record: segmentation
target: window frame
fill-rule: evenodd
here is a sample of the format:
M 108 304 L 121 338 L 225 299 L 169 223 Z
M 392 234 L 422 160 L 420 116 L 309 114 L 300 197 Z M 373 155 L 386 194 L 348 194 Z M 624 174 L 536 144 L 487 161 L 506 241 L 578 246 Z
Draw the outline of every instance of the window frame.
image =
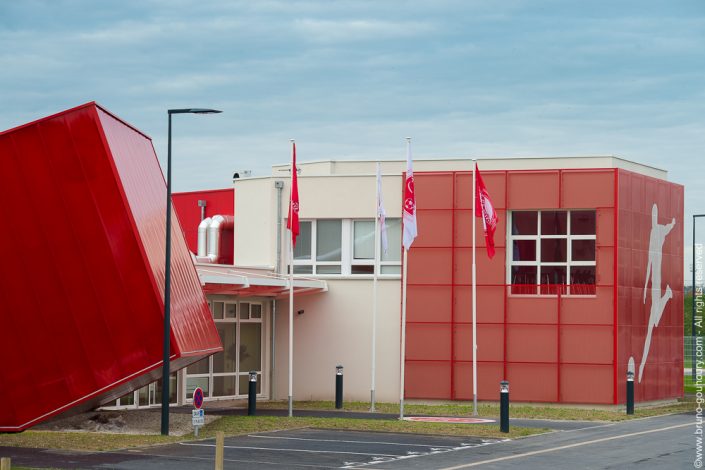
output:
M 541 275 L 541 267 L 557 266 L 566 268 L 566 279 L 565 290 L 559 295 L 574 297 L 595 297 L 597 284 L 575 284 L 575 286 L 591 286 L 595 287 L 595 293 L 589 294 L 571 292 L 571 278 L 570 273 L 572 267 L 586 266 L 595 268 L 595 277 L 597 273 L 597 257 L 598 249 L 596 240 L 597 226 L 597 211 L 593 209 L 584 209 L 575 208 L 571 209 L 523 209 L 508 211 L 510 222 L 506 224 L 507 240 L 507 255 L 506 281 L 510 296 L 549 297 L 558 297 L 558 292 L 542 292 Z M 512 289 L 514 285 L 512 281 L 512 270 L 513 266 L 527 266 L 536 267 L 536 291 L 532 293 L 514 293 Z M 566 260 L 562 262 L 541 262 L 541 241 L 549 239 L 566 240 Z M 545 212 L 566 212 L 566 233 L 555 235 L 541 235 L 541 229 L 542 219 L 541 214 Z M 582 212 L 589 211 L 595 213 L 595 235 L 571 234 L 571 212 Z M 531 212 L 536 213 L 537 221 L 537 227 L 536 234 L 526 235 L 516 235 L 512 233 L 513 217 L 516 212 Z M 595 259 L 591 261 L 577 261 L 572 259 L 572 244 L 573 240 L 595 240 Z M 533 240 L 535 244 L 535 261 L 517 261 L 513 259 L 514 254 L 513 245 L 515 240 Z
M 378 277 L 387 278 L 401 277 L 401 256 L 399 261 L 382 260 L 381 240 L 379 241 L 380 245 L 375 251 L 375 258 L 368 258 L 354 259 L 355 223 L 359 221 L 374 222 L 374 218 L 368 217 L 366 218 L 356 218 L 334 219 L 326 218 L 301 220 L 300 223 L 311 223 L 311 246 L 310 257 L 306 259 L 293 259 L 294 275 L 317 277 L 352 277 L 357 278 L 372 277 L 377 269 Z M 318 220 L 341 220 L 341 261 L 320 261 L 316 260 Z M 321 273 L 318 268 L 325 266 L 340 266 L 340 273 Z M 353 266 L 372 266 L 372 272 L 366 273 L 352 273 Z M 383 273 L 382 268 L 390 266 L 400 268 L 398 273 Z M 302 272 L 301 267 L 310 267 L 310 272 Z M 291 242 L 290 237 L 286 237 L 288 250 Z M 400 218 L 389 218 L 386 220 L 400 220 Z M 288 273 L 289 267 L 285 266 L 284 271 Z M 401 248 L 401 239 L 398 244 Z

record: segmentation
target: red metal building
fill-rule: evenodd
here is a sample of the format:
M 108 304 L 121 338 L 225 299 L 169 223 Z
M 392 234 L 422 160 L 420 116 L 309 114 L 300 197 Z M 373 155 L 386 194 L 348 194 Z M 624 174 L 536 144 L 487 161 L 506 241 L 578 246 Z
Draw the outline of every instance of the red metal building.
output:
M 166 187 L 150 138 L 96 104 L 88 104 L 0 133 L 0 185 L 4 202 L 0 207 L 0 217 L 11 229 L 0 231 L 0 245 L 7 247 L 0 270 L 0 401 L 5 404 L 0 411 L 0 431 L 19 431 L 68 410 L 88 409 L 103 404 L 161 377 L 162 355 Z M 178 222 L 174 218 L 173 233 L 171 366 L 174 371 L 223 349 Z
M 616 404 L 625 402 L 625 382 L 629 359 L 634 358 L 637 402 L 683 396 L 682 368 L 683 346 L 683 186 L 621 168 L 579 169 L 486 171 L 482 174 L 500 219 L 495 237 L 496 255 L 491 261 L 485 253 L 481 219 L 477 219 L 477 281 L 478 397 L 482 400 L 497 400 L 499 381 L 509 379 L 513 401 Z M 459 171 L 415 173 L 419 235 L 409 253 L 406 370 L 406 397 L 412 398 L 467 400 L 472 398 L 471 268 L 472 173 Z

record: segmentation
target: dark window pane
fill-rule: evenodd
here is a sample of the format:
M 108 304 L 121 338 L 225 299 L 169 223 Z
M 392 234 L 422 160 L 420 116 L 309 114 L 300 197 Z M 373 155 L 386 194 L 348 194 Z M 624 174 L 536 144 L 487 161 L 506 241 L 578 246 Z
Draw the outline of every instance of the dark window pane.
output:
M 317 225 L 317 238 L 316 257 L 317 261 L 341 261 L 342 230 L 342 224 L 341 220 L 318 220 Z
M 232 396 L 236 395 L 236 375 L 230 376 L 213 376 L 213 387 L 212 396 Z
M 564 211 L 543 211 L 541 214 L 541 235 L 563 235 L 567 234 L 567 213 Z
M 320 265 L 316 267 L 316 273 L 319 274 L 341 274 L 341 266 L 339 265 Z
M 541 266 L 541 273 L 540 277 L 541 289 L 541 294 L 546 295 L 553 295 L 558 294 L 559 290 L 563 294 L 565 294 L 567 281 L 566 274 L 566 266 Z
M 306 260 L 311 259 L 311 221 L 302 221 L 299 225 L 299 232 L 294 249 L 294 259 L 299 260 Z
M 572 240 L 572 261 L 595 261 L 595 240 Z
M 567 256 L 567 239 L 541 239 L 541 262 L 566 262 Z
M 312 274 L 313 270 L 312 266 L 310 265 L 294 265 L 294 274 Z
M 188 374 L 209 374 L 209 366 L 210 362 L 209 357 L 207 357 L 195 363 L 188 366 L 187 371 Z
M 352 265 L 351 268 L 351 273 L 354 274 L 373 274 L 374 272 L 374 266 L 372 265 Z
M 595 295 L 596 291 L 595 284 L 595 266 L 577 266 L 575 267 L 571 267 L 570 273 L 571 293 L 573 295 Z
M 513 261 L 536 261 L 536 244 L 535 240 L 513 240 Z
M 571 234 L 582 235 L 596 235 L 596 211 L 571 211 L 570 215 L 571 225 Z
M 512 235 L 536 235 L 538 232 L 537 216 L 539 212 L 533 211 L 514 211 L 512 214 Z
M 213 302 L 213 317 L 216 319 L 223 319 L 224 303 L 222 302 Z
M 512 274 L 511 279 L 512 287 L 511 294 L 536 294 L 536 280 L 537 270 L 536 266 L 512 266 Z

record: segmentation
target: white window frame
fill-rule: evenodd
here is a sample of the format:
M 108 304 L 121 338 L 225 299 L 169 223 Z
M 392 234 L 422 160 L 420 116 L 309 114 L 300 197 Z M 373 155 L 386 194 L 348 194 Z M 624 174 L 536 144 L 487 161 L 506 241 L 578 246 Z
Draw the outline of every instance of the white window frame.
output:
M 597 211 L 593 209 L 548 209 L 538 210 L 522 209 L 509 211 L 509 217 L 513 218 L 515 212 L 535 212 L 537 219 L 537 235 L 512 235 L 512 218 L 506 225 L 507 235 L 507 258 L 506 281 L 511 296 L 532 296 L 555 297 L 559 294 L 547 293 L 541 293 L 541 266 L 560 266 L 566 268 L 566 292 L 561 296 L 582 297 L 595 297 L 597 294 L 575 294 L 571 292 L 570 275 L 571 267 L 585 266 L 594 267 L 597 276 L 596 260 L 597 256 L 596 233 L 592 235 L 571 235 L 571 212 L 591 211 L 595 213 L 595 232 L 597 232 Z M 535 266 L 537 273 L 537 284 L 535 293 L 512 293 L 512 266 Z M 566 212 L 566 235 L 541 235 L 541 212 Z M 566 262 L 541 262 L 541 243 L 542 239 L 566 239 Z M 572 240 L 595 240 L 595 261 L 572 261 Z M 534 240 L 536 248 L 536 259 L 532 261 L 513 261 L 513 244 L 514 240 Z
M 223 319 L 213 319 L 217 323 L 234 323 L 236 330 L 236 342 L 240 342 L 240 329 L 241 323 L 260 323 L 262 337 L 260 347 L 261 369 L 258 375 L 258 380 L 260 391 L 256 396 L 263 397 L 266 389 L 264 381 L 268 372 L 266 349 L 266 302 L 258 299 L 217 299 L 208 299 L 209 308 L 213 316 L 213 304 L 217 302 L 223 303 Z M 207 400 L 227 400 L 246 397 L 248 394 L 239 394 L 240 379 L 249 380 L 249 371 L 240 371 L 240 351 L 239 343 L 236 352 L 235 372 L 213 372 L 213 354 L 208 359 L 208 373 L 189 374 L 187 368 L 184 377 L 184 391 L 185 403 L 193 403 L 193 398 L 188 396 L 188 380 L 194 378 L 208 378 L 208 393 L 204 395 Z M 235 395 L 213 396 L 214 377 L 226 377 L 228 376 L 235 377 Z M 236 304 L 236 318 L 225 318 L 226 304 Z M 241 306 L 244 302 L 250 305 L 250 318 L 242 320 L 241 315 Z M 253 320 L 251 313 L 253 304 L 260 305 L 261 317 Z
M 357 278 L 372 277 L 373 273 L 352 274 L 352 266 L 373 266 L 377 265 L 379 270 L 378 276 L 384 278 L 391 278 L 400 277 L 402 273 L 382 273 L 382 267 L 391 266 L 397 266 L 401 269 L 401 261 L 382 261 L 381 247 L 375 250 L 376 259 L 354 259 L 354 221 L 369 221 L 374 222 L 374 218 L 336 219 L 323 218 L 321 219 L 306 219 L 300 221 L 311 223 L 311 248 L 310 259 L 294 259 L 293 263 L 296 275 L 318 277 L 340 277 L 347 276 Z M 317 243 L 317 220 L 341 220 L 341 261 L 316 261 Z M 318 266 L 340 266 L 340 274 L 318 273 Z M 296 272 L 296 266 L 310 266 L 312 273 Z M 290 237 L 286 237 L 288 250 L 290 242 Z M 284 272 L 289 272 L 286 266 Z

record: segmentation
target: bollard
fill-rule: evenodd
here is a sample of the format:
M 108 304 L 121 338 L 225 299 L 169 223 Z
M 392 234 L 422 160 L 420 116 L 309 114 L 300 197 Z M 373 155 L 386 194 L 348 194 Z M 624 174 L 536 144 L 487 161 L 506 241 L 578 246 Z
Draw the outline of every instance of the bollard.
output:
M 10 470 L 11 468 L 11 459 L 8 457 L 2 457 L 4 458 L 0 458 L 0 470 Z
M 634 415 L 634 371 L 627 371 L 627 380 L 626 384 L 627 388 L 626 395 L 626 415 Z
M 248 415 L 253 417 L 256 413 L 256 403 L 257 375 L 257 371 L 250 371 L 249 374 L 248 402 Z
M 224 470 L 224 431 L 217 431 L 216 434 L 215 466 L 215 470 Z
M 342 409 L 343 405 L 343 365 L 336 365 L 336 379 L 335 402 L 335 409 Z
M 509 433 L 509 382 L 505 380 L 500 382 L 500 431 L 504 433 Z

